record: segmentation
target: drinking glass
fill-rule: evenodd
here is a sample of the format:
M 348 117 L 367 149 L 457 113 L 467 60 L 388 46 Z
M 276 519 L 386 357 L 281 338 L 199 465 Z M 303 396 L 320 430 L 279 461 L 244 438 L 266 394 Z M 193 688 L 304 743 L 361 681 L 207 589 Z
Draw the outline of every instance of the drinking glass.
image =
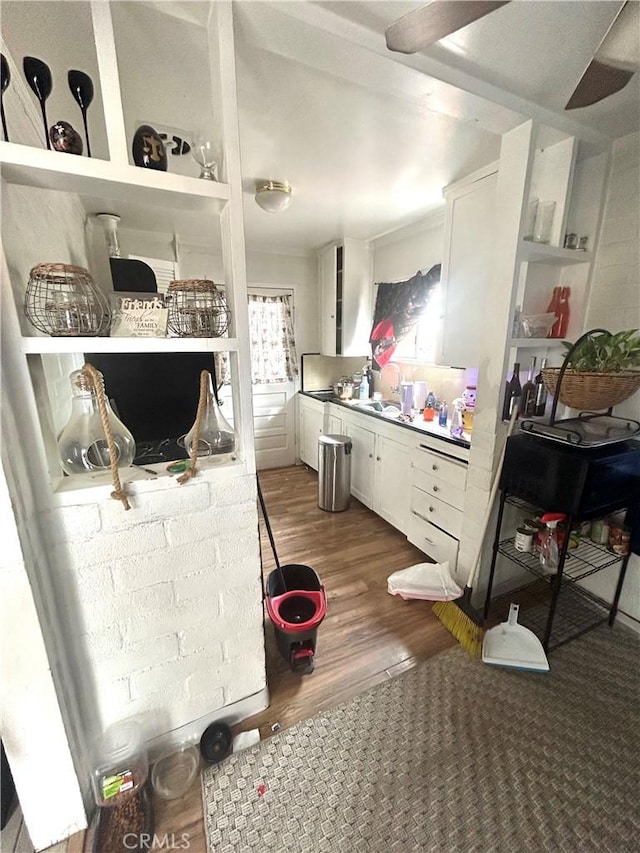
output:
M 533 242 L 550 244 L 553 223 L 555 214 L 556 203 L 553 201 L 543 201 L 538 203 L 533 234 Z
M 217 169 L 219 168 L 221 159 L 219 147 L 216 141 L 209 135 L 202 133 L 194 133 L 191 140 L 191 153 L 194 159 L 201 167 L 200 178 L 214 181 L 218 180 L 217 175 Z

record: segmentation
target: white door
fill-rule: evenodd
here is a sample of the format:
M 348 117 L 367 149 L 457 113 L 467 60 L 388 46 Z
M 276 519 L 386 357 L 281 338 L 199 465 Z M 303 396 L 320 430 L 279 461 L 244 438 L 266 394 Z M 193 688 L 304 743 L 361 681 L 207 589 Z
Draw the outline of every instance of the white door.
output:
M 295 464 L 295 382 L 288 382 L 253 385 L 253 414 L 256 463 L 258 470 L 270 468 L 291 466 Z
M 252 385 L 253 418 L 256 465 L 258 470 L 295 465 L 295 396 L 297 389 L 295 381 L 283 381 L 275 383 L 257 384 Z M 286 294 L 292 297 L 292 291 L 282 288 L 251 286 L 248 293 L 264 296 L 274 296 Z

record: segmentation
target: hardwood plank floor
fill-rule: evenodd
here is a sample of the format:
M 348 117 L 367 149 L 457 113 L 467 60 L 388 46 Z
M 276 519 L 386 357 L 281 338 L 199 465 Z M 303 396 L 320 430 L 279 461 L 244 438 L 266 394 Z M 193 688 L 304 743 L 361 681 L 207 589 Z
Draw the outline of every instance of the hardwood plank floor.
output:
M 262 739 L 271 735 L 274 722 L 283 728 L 347 701 L 353 696 L 456 644 L 454 639 L 433 614 L 429 602 L 403 600 L 386 593 L 386 579 L 392 572 L 426 560 L 423 554 L 409 543 L 405 537 L 353 498 L 348 511 L 328 514 L 317 507 L 317 473 L 302 466 L 260 472 L 260 481 L 281 564 L 300 563 L 314 567 L 327 590 L 328 614 L 318 630 L 315 673 L 303 676 L 292 673 L 286 661 L 278 654 L 273 627 L 266 621 L 267 675 L 271 698 L 270 708 L 234 727 L 235 733 L 259 727 Z M 173 834 L 178 841 L 182 833 L 190 834 L 190 853 L 206 853 L 200 786 L 195 784 L 183 798 L 171 801 L 156 800 L 156 835 Z M 276 567 L 263 522 L 260 526 L 264 579 Z

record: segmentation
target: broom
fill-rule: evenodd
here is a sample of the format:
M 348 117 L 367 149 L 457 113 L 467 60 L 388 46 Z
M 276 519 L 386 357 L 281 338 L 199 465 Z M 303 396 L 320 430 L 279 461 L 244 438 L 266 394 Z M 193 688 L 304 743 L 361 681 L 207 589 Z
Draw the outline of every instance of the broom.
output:
M 491 490 L 480 536 L 478 548 L 473 566 L 468 578 L 461 598 L 452 601 L 436 602 L 432 608 L 435 615 L 466 651 L 474 657 L 481 658 L 484 632 L 482 615 L 470 604 L 473 590 L 479 572 L 483 543 L 498 489 L 506 450 L 506 441 L 512 433 L 518 414 L 518 406 L 514 404 L 506 437 L 492 484 Z

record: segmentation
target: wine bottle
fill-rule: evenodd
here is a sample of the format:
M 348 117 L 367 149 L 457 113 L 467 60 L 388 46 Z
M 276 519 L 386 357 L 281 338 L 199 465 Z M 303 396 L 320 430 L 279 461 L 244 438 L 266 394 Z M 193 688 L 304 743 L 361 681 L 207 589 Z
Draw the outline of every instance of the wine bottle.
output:
M 522 388 L 519 377 L 520 365 L 517 361 L 514 366 L 512 375 L 506 386 L 503 410 L 503 420 L 509 420 L 515 404 L 519 406 L 521 402 Z
M 543 380 L 542 371 L 546 368 L 547 362 L 547 358 L 543 358 L 541 364 L 541 368 L 535 379 L 535 387 L 534 410 L 533 414 L 537 417 L 542 417 L 545 413 L 547 398 L 547 390 Z
M 530 417 L 534 414 L 536 386 L 534 382 L 534 375 L 537 359 L 532 355 L 527 380 L 522 389 L 521 402 L 521 413 L 523 417 Z
M 557 337 L 562 338 L 566 336 L 570 315 L 569 301 L 570 291 L 570 287 L 563 287 L 560 294 L 558 306 L 558 314 L 559 318 L 557 330 Z

